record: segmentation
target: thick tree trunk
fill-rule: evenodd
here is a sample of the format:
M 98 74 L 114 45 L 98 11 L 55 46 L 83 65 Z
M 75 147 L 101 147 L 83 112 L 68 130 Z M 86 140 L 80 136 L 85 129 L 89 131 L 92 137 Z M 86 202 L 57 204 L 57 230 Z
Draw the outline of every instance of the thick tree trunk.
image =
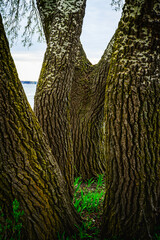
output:
M 109 44 L 102 57 L 98 64 L 93 66 L 87 59 L 82 47 L 80 43 L 79 50 L 76 62 L 75 72 L 73 80 L 71 96 L 71 110 L 72 130 L 73 144 L 76 173 L 81 176 L 83 180 L 95 177 L 99 174 L 104 173 L 105 169 L 104 149 L 103 136 L 103 117 L 104 101 L 106 81 L 110 60 L 114 38 L 113 38 Z
M 159 217 L 160 197 L 160 113 L 160 4 L 158 0 L 140 0 L 134 1 L 130 0 L 126 0 L 122 18 L 116 33 L 111 63 L 107 80 L 105 105 L 106 133 L 105 148 L 106 164 L 106 193 L 104 205 L 104 216 L 102 233 L 103 239 L 115 236 L 120 236 L 124 239 L 152 239 L 154 226 L 157 224 L 157 217 Z
M 59 11 L 54 1 L 51 1 L 50 8 L 54 11 L 49 11 L 43 1 L 37 0 L 37 3 L 41 18 L 48 46 L 35 98 L 35 111 L 48 139 L 51 149 L 53 146 L 53 152 L 69 185 L 71 184 L 69 179 L 72 179 L 74 169 L 71 166 L 75 168 L 75 172 L 85 180 L 98 175 L 104 173 L 105 167 L 103 139 L 103 114 L 105 87 L 109 64 L 112 49 L 113 41 L 110 43 L 101 60 L 97 65 L 93 66 L 89 61 L 86 56 L 79 39 L 84 12 L 80 11 L 69 18 L 69 15 L 66 16 Z M 76 20 L 78 15 L 82 21 Z M 58 59 L 55 54 L 59 50 Z M 72 8 L 76 12 L 76 5 Z M 70 129 L 72 133 L 72 141 L 70 134 Z M 61 119 L 60 115 L 66 116 Z M 56 37 L 60 34 L 61 38 Z M 64 24 L 65 28 L 60 26 Z M 73 140 L 73 146 L 71 145 Z
M 53 12 L 48 12 L 48 16 L 53 20 L 48 22 L 49 26 L 45 32 L 47 32 L 46 37 L 48 44 L 42 68 L 36 92 L 34 109 L 40 123 L 45 133 L 53 153 L 58 163 L 68 185 L 68 190 L 72 196 L 72 189 L 74 173 L 73 147 L 71 134 L 70 111 L 70 98 L 74 68 L 79 37 L 81 32 L 83 19 L 85 8 L 85 0 L 73 1 L 71 2 L 66 0 L 64 1 L 57 1 L 56 7 L 50 6 Z M 44 28 L 47 24 L 46 22 L 44 7 L 48 11 L 48 6 L 41 6 L 41 1 L 43 4 L 43 0 L 38 2 L 40 14 Z
M 64 232 L 71 234 L 75 232 L 80 220 L 70 200 L 69 195 L 66 190 L 66 184 L 57 164 L 46 141 L 38 122 L 27 101 L 16 71 L 14 63 L 11 56 L 7 40 L 5 36 L 3 25 L 0 16 L 0 103 L 0 204 L 7 218 L 12 218 L 11 208 L 13 200 L 16 198 L 20 203 L 21 208 L 24 212 L 23 220 L 22 239 L 33 240 L 47 240 L 58 239 L 58 233 L 61 234 Z

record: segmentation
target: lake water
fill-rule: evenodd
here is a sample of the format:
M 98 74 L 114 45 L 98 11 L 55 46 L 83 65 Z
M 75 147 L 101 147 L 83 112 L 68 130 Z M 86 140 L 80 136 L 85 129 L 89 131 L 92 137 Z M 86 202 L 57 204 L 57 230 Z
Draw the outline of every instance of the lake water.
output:
M 34 102 L 34 97 L 36 89 L 37 84 L 25 84 L 23 83 L 22 85 L 23 87 L 29 102 L 33 110 Z

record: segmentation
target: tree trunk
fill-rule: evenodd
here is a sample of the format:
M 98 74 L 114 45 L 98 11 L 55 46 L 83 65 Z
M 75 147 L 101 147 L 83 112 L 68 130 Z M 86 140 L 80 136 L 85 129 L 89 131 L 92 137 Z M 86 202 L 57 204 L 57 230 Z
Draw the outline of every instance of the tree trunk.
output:
M 72 131 L 73 144 L 75 164 L 76 170 L 76 174 L 81 176 L 83 181 L 97 176 L 99 174 L 104 173 L 105 169 L 104 149 L 103 136 L 103 114 L 104 104 L 105 90 L 106 80 L 108 72 L 114 39 L 113 37 L 107 48 L 104 53 L 99 63 L 93 66 L 87 59 L 82 47 L 80 43 L 79 50 L 77 58 L 76 63 L 75 71 L 73 80 L 71 96 L 71 109 Z
M 71 2 L 66 0 L 57 2 L 54 6 L 54 0 L 50 7 L 51 12 L 48 12 L 48 5 L 42 5 L 43 1 L 38 1 L 38 5 L 44 29 L 48 26 L 45 31 L 48 44 L 36 92 L 34 109 L 40 123 L 45 133 L 53 153 L 58 163 L 67 183 L 67 187 L 72 197 L 73 188 L 74 166 L 73 151 L 73 147 L 71 134 L 70 111 L 70 99 L 73 74 L 79 37 L 81 32 L 82 24 L 85 8 L 85 0 L 73 1 Z M 52 20 L 45 24 L 48 18 Z M 45 18 L 47 12 L 49 17 Z
M 12 202 L 16 198 L 20 203 L 21 208 L 24 212 L 23 220 L 22 239 L 35 240 L 47 240 L 58 239 L 58 234 L 65 232 L 70 235 L 78 230 L 74 227 L 79 225 L 80 220 L 70 200 L 69 195 L 66 190 L 66 184 L 57 164 L 45 139 L 45 137 L 33 112 L 27 100 L 17 74 L 15 66 L 11 56 L 0 15 L 0 103 L 0 187 L 0 205 L 4 212 L 5 216 L 9 219 L 13 217 L 11 211 Z M 2 223 L 0 219 L 0 224 Z
M 54 1 L 50 3 L 50 12 L 42 0 L 37 1 L 37 3 L 41 18 L 48 46 L 41 74 L 37 88 L 35 99 L 35 111 L 42 127 L 45 132 L 54 155 L 57 159 L 63 173 L 70 186 L 73 181 L 69 182 L 73 175 L 73 170 L 85 180 L 98 175 L 104 173 L 105 168 L 103 134 L 103 114 L 105 87 L 113 41 L 109 45 L 100 62 L 94 66 L 90 63 L 86 56 L 79 39 L 84 13 L 83 11 L 78 12 L 81 22 L 75 20 L 76 15 L 70 19 L 63 14 L 58 12 L 57 6 Z M 68 39 L 62 41 L 56 36 L 60 34 L 62 39 L 66 37 L 66 28 L 69 34 Z M 57 57 L 52 53 L 56 51 L 62 52 Z M 66 49 L 66 41 L 70 42 L 71 46 Z M 56 25 L 65 25 L 64 31 Z M 68 99 L 66 104 L 62 104 L 66 98 Z M 62 111 L 65 118 L 61 119 Z M 58 72 L 55 74 L 49 74 L 54 71 Z M 70 129 L 72 133 L 72 140 L 70 134 Z M 73 27 L 69 30 L 68 28 L 73 25 Z M 50 44 L 52 47 L 52 52 L 50 49 Z M 75 12 L 76 7 L 72 8 Z M 70 145 L 73 140 L 73 146 Z M 66 56 L 67 50 L 69 55 Z M 59 92 L 64 94 L 58 95 Z M 70 71 L 71 75 L 67 75 Z M 77 21 L 77 24 L 72 24 Z M 75 27 L 78 30 L 74 31 Z M 70 62 L 71 58 L 74 61 Z M 63 150 L 66 149 L 66 154 Z M 73 43 L 74 39 L 75 45 Z
M 114 236 L 119 236 L 126 240 L 134 238 L 137 239 L 153 239 L 154 226 L 158 224 L 157 219 L 159 217 L 160 189 L 160 96 L 160 4 L 158 0 L 140 0 L 134 1 L 130 0 L 126 0 L 121 21 L 117 30 L 109 72 L 107 80 L 105 106 L 105 120 L 106 130 L 105 137 L 106 175 L 106 193 L 104 205 L 104 215 L 102 233 L 102 238 L 110 238 Z

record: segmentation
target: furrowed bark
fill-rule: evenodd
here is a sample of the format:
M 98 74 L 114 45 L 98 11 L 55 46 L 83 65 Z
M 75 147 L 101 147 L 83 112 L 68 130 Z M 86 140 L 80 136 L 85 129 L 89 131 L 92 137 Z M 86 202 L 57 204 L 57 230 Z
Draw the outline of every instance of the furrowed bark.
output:
M 24 212 L 23 220 L 22 239 L 35 240 L 47 240 L 58 239 L 58 232 L 61 236 L 62 232 L 71 235 L 77 231 L 76 225 L 80 225 L 80 219 L 75 210 L 71 202 L 70 197 L 66 190 L 66 184 L 56 161 L 52 154 L 41 128 L 27 100 L 17 74 L 13 60 L 10 53 L 8 42 L 6 38 L 0 15 L 0 102 L 0 203 L 6 218 L 11 219 L 13 218 L 11 206 L 15 198 L 19 201 L 21 208 Z M 0 218 L 0 224 L 3 224 L 1 216 Z
M 55 36 L 61 30 L 61 38 L 65 38 L 66 30 L 62 30 L 56 27 L 57 22 L 62 25 L 65 24 L 66 29 L 74 22 L 74 18 L 67 20 L 64 15 L 58 15 L 58 6 L 59 2 L 51 1 L 50 8 L 48 8 L 47 1 L 37 1 L 37 2 L 45 34 L 48 47 L 37 89 L 35 100 L 35 111 L 48 139 L 51 148 L 54 147 L 53 153 L 61 166 L 62 171 L 65 175 L 69 185 L 69 179 L 71 179 L 73 174 L 73 170 L 68 162 L 67 154 L 64 154 L 62 148 L 65 148 L 68 153 L 70 152 L 69 159 L 74 158 L 74 165 L 72 159 L 71 162 L 75 169 L 75 174 L 81 176 L 83 180 L 95 177 L 99 174 L 104 173 L 105 167 L 103 137 L 103 111 L 104 103 L 105 87 L 113 41 L 110 43 L 101 60 L 97 65 L 93 66 L 87 58 L 79 39 L 80 34 L 74 31 L 69 33 L 72 38 L 69 42 L 76 38 L 76 45 L 68 49 L 70 58 L 65 60 L 67 64 L 70 59 L 74 59 L 71 64 L 70 72 L 73 74 L 67 77 L 68 66 L 64 65 L 63 62 L 66 57 L 64 50 L 65 48 L 66 40 L 62 41 L 55 39 Z M 56 113 L 66 116 L 66 110 L 69 114 L 64 120 L 66 125 L 63 128 L 61 122 L 59 123 L 60 116 Z M 55 49 L 62 53 L 56 61 L 55 59 L 55 55 L 50 53 L 56 50 Z M 55 107 L 67 97 L 67 106 L 63 104 L 59 108 Z M 54 101 L 58 92 L 63 92 L 54 105 L 50 102 Z M 65 129 L 72 129 L 72 140 L 67 130 L 65 134 Z M 80 24 L 74 27 L 80 30 L 82 26 Z M 57 69 L 58 75 L 50 74 L 50 73 L 55 71 Z M 48 49 L 51 44 L 54 46 L 52 51 Z M 83 12 L 81 12 L 81 19 L 83 19 Z M 67 164 L 66 171 L 63 166 Z M 73 146 L 68 145 L 73 141 Z M 60 17 L 55 20 L 55 16 L 59 16 Z M 54 28 L 54 36 L 51 29 Z M 61 84 L 56 85 L 56 82 L 60 82 Z M 57 45 L 61 43 L 61 48 Z M 63 138 L 59 136 L 61 132 Z M 65 83 L 65 87 L 63 90 L 62 88 Z M 76 7 L 74 6 L 73 10 L 75 11 Z M 54 88 L 54 94 L 51 89 Z M 68 149 L 73 149 L 73 152 L 72 152 Z M 47 85 L 49 82 L 50 88 Z M 45 3 L 47 7 L 45 9 Z
M 114 37 L 109 44 L 102 57 L 99 63 L 93 66 L 87 59 L 82 47 L 80 43 L 79 49 L 79 53 L 77 57 L 76 65 L 72 88 L 71 99 L 71 111 L 73 143 L 74 155 L 75 162 L 76 174 L 81 176 L 82 180 L 86 180 L 104 173 L 105 169 L 104 149 L 103 132 L 103 117 L 104 101 L 106 80 L 108 72 Z
M 36 92 L 34 110 L 42 127 L 54 155 L 58 163 L 67 183 L 67 187 L 72 197 L 73 190 L 74 166 L 73 151 L 73 147 L 71 134 L 70 111 L 70 97 L 77 49 L 79 37 L 81 32 L 82 24 L 85 8 L 85 0 L 73 1 L 71 2 L 66 0 L 64 1 L 56 1 L 56 7 L 51 6 L 52 12 L 48 12 L 52 19 L 48 24 L 50 24 L 47 31 L 50 33 L 46 36 L 48 44 Z M 40 17 L 44 16 L 44 8 L 39 7 Z M 45 21 L 45 17 L 43 17 L 41 22 Z M 43 24 L 44 28 L 47 24 Z M 42 1 L 39 1 L 39 6 Z
M 160 3 L 156 0 L 151 1 L 147 0 L 139 1 L 135 1 L 127 0 L 123 11 L 123 15 L 116 33 L 111 62 L 107 81 L 105 103 L 105 120 L 106 128 L 105 137 L 106 175 L 106 194 L 104 204 L 104 215 L 102 233 L 102 239 L 117 236 L 127 240 L 132 238 L 139 239 L 153 239 L 154 226 L 158 224 L 160 196 L 160 103 L 160 7 Z

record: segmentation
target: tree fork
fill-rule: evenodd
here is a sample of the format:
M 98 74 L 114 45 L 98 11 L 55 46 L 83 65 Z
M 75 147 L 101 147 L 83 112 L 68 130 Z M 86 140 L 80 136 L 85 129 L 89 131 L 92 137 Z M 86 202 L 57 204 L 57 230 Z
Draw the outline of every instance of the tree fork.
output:
M 105 89 L 107 75 L 113 42 L 110 43 L 101 60 L 98 64 L 94 66 L 90 63 L 85 54 L 78 35 L 76 37 L 77 41 L 76 48 L 70 50 L 70 54 L 74 54 L 75 58 L 72 68 L 73 74 L 70 78 L 69 86 L 65 89 L 71 97 L 68 100 L 68 111 L 71 115 L 71 120 L 68 116 L 68 120 L 72 134 L 75 175 L 79 174 L 84 181 L 85 180 L 103 173 L 105 169 L 105 163 L 103 149 L 104 149 L 103 142 L 103 113 Z M 52 143 L 57 140 L 56 130 L 53 132 L 55 128 L 54 124 L 56 117 L 54 120 L 46 111 L 46 105 L 42 104 L 40 99 L 42 98 L 41 93 L 45 94 L 46 99 L 50 95 L 50 99 L 55 97 L 56 92 L 51 96 L 51 92 L 48 88 L 44 91 L 38 84 L 35 100 L 35 111 L 43 128 L 51 129 L 50 131 L 46 129 L 45 132 L 48 138 L 51 148 L 54 144 Z M 53 23 L 57 10 L 54 1 L 51 4 L 50 8 L 52 11 L 45 10 L 45 6 L 43 1 L 37 1 L 38 6 L 47 42 L 49 44 L 53 43 L 53 39 L 51 37 L 51 26 L 53 26 L 56 33 L 59 31 Z M 54 82 L 54 76 L 49 75 L 49 80 L 48 80 L 46 76 L 58 64 L 54 62 L 54 55 L 52 55 L 47 63 L 48 69 L 50 65 L 50 70 L 44 75 L 41 74 L 39 81 L 43 84 L 45 81 L 45 86 L 50 81 Z M 59 68 L 59 75 L 57 78 L 60 82 L 65 81 L 62 73 L 68 68 Z M 53 112 L 52 104 L 49 103 L 47 107 L 47 111 Z M 57 143 L 57 151 L 61 151 L 62 143 Z M 63 165 L 60 160 L 58 164 L 62 164 L 62 169 L 65 164 L 65 160 L 63 160 Z M 60 22 L 64 22 L 64 16 L 60 18 Z M 65 137 L 71 142 L 69 138 L 70 134 Z M 62 36 L 66 33 L 62 31 L 61 34 Z M 74 17 L 71 21 L 70 25 L 73 23 Z M 65 25 L 70 24 L 66 20 Z M 63 172 L 68 171 L 67 167 Z M 62 47 L 65 43 L 65 40 L 62 44 Z M 57 43 L 56 41 L 55 47 L 57 47 Z M 60 67 L 63 63 L 59 63 Z M 54 83 L 50 86 L 54 87 Z M 63 138 L 60 142 L 64 142 Z M 75 31 L 73 34 L 75 38 Z M 55 110 L 54 116 L 57 110 Z M 45 67 L 44 65 L 42 72 Z
M 89 62 L 86 56 L 81 44 L 79 44 L 79 49 L 76 62 L 71 95 L 71 113 L 72 131 L 75 165 L 76 170 L 76 174 L 81 176 L 82 180 L 86 180 L 104 173 L 105 171 L 104 146 L 103 131 L 104 133 L 103 127 L 104 123 L 103 118 L 105 92 L 106 80 L 108 72 L 114 39 L 113 37 L 107 47 L 101 59 L 98 64 L 94 65 Z

